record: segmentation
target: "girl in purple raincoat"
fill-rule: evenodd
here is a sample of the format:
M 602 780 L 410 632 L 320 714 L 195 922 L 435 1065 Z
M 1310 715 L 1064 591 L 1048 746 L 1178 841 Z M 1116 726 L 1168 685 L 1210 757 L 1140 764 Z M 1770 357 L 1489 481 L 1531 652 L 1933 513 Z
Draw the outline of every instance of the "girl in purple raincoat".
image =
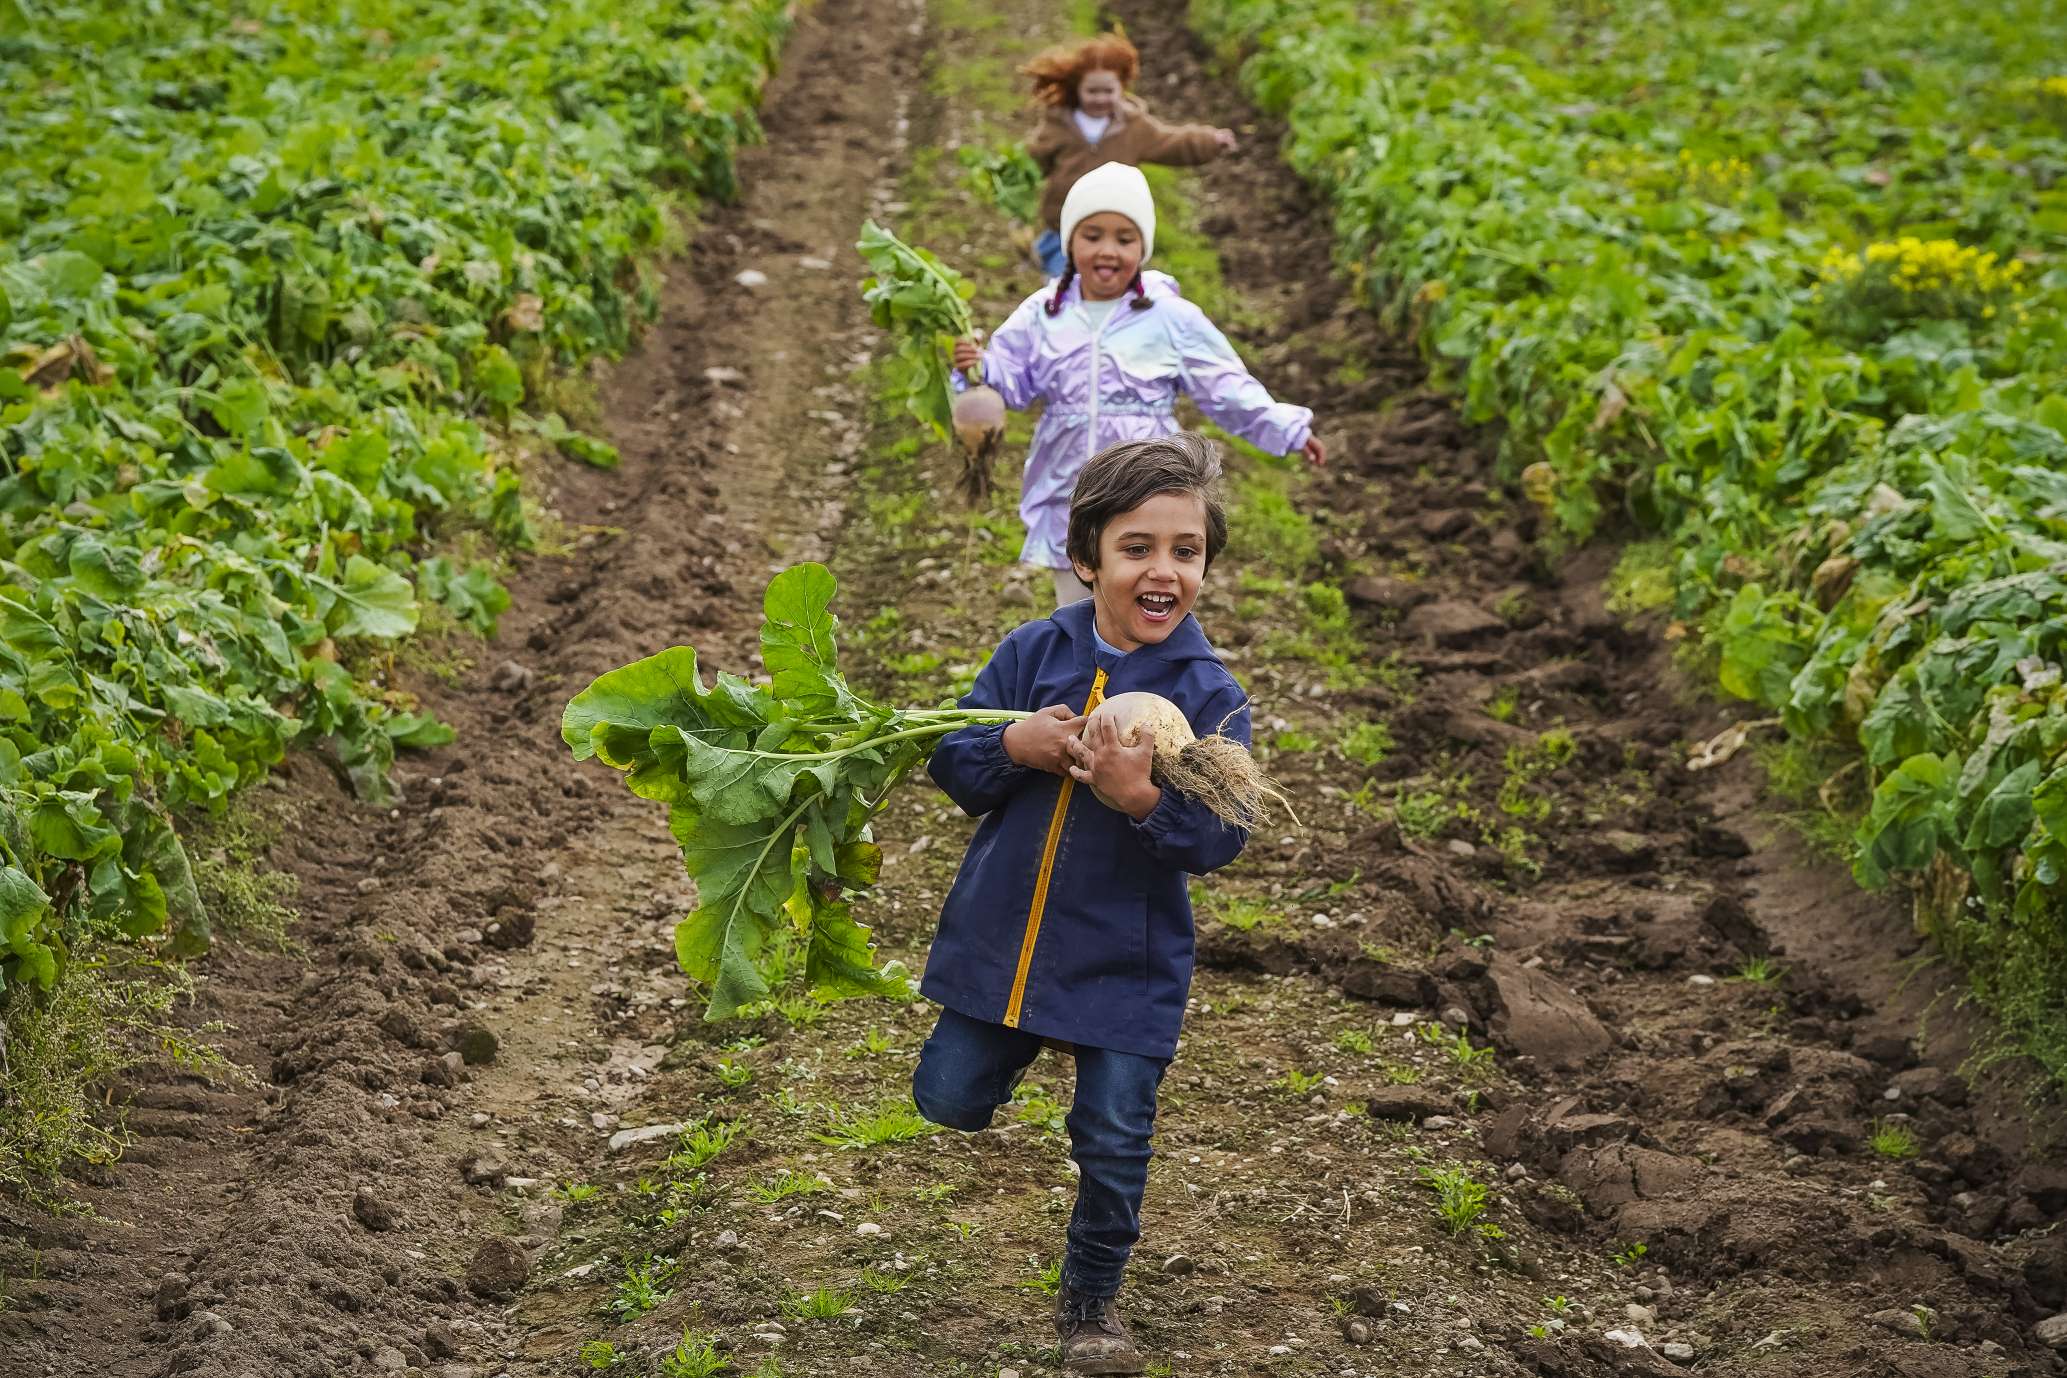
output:
M 1156 215 L 1146 179 L 1136 167 L 1110 162 L 1079 178 L 1064 204 L 1061 229 L 1071 262 L 1060 278 L 1020 305 L 981 350 L 972 339 L 956 342 L 956 387 L 966 386 L 960 371 L 982 363 L 981 377 L 1015 410 L 1045 401 L 1024 469 L 1020 513 L 1028 532 L 1020 559 L 1051 572 L 1058 606 L 1090 596 L 1064 552 L 1070 497 L 1078 474 L 1093 455 L 1116 444 L 1176 433 L 1176 395 L 1186 392 L 1212 423 L 1272 454 L 1304 453 L 1315 465 L 1325 461 L 1325 447 L 1313 433 L 1311 409 L 1276 401 L 1248 371 L 1225 337 L 1164 273 L 1141 270 L 1152 249 Z

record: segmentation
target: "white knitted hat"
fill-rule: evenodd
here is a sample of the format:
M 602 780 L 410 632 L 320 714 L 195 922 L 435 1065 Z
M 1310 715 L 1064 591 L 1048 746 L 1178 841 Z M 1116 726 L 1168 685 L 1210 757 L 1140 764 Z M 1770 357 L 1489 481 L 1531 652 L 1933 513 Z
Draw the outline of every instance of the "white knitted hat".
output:
M 1124 163 L 1108 162 L 1085 174 L 1076 181 L 1067 195 L 1061 215 L 1060 231 L 1065 255 L 1070 252 L 1069 248 L 1076 225 L 1087 217 L 1106 212 L 1118 213 L 1132 221 L 1140 232 L 1142 243 L 1142 262 L 1146 263 L 1152 252 L 1155 233 L 1155 208 L 1146 178 L 1138 168 Z

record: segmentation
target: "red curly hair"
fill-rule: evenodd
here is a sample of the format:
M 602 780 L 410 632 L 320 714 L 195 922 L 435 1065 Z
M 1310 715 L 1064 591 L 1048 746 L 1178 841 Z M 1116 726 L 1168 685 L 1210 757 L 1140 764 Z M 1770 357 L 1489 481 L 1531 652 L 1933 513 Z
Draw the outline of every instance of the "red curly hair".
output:
M 1083 76 L 1095 71 L 1108 71 L 1117 75 L 1123 89 L 1131 87 L 1139 73 L 1139 55 L 1133 44 L 1122 34 L 1114 31 L 1074 44 L 1056 46 L 1039 54 L 1020 70 L 1032 80 L 1034 101 L 1046 107 L 1077 107 L 1078 87 Z

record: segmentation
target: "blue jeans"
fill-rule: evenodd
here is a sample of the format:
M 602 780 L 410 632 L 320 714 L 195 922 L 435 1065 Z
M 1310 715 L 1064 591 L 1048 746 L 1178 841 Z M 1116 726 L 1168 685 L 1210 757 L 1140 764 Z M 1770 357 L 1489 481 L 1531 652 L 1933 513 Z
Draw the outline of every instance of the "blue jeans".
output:
M 1034 252 L 1047 276 L 1051 278 L 1059 277 L 1067 265 L 1067 258 L 1064 252 L 1059 231 L 1054 229 L 1046 229 L 1035 239 Z
M 1091 1296 L 1108 1297 L 1118 1293 L 1127 1261 L 1140 1232 L 1140 1208 L 1145 1190 L 1159 1086 L 1168 1060 L 1081 1046 L 1076 1049 L 1075 1102 L 1066 1122 L 1081 1179 L 1068 1233 L 1062 1279 L 1066 1288 Z M 920 1055 L 912 1080 L 916 1107 L 929 1121 L 971 1133 L 989 1126 L 997 1107 L 1010 1101 L 1019 1075 L 1042 1049 L 1042 1037 L 943 1009 Z

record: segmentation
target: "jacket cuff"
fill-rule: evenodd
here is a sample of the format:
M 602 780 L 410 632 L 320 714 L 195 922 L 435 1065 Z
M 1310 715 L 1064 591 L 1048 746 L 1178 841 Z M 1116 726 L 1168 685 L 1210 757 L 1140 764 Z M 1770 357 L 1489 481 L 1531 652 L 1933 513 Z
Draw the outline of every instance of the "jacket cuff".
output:
M 999 723 L 982 728 L 978 747 L 980 763 L 986 768 L 997 773 L 1002 778 L 1009 778 L 1018 773 L 1032 769 L 1013 760 L 1004 746 L 1003 735 L 1009 724 Z
M 1132 829 L 1145 840 L 1159 842 L 1163 840 L 1174 830 L 1188 826 L 1191 820 L 1187 816 L 1187 806 L 1177 791 L 1163 785 L 1158 803 L 1148 815 L 1138 820 L 1129 819 Z
M 1289 425 L 1284 428 L 1281 455 L 1291 455 L 1301 450 L 1313 433 L 1312 411 L 1303 407 L 1293 407 L 1294 417 Z

